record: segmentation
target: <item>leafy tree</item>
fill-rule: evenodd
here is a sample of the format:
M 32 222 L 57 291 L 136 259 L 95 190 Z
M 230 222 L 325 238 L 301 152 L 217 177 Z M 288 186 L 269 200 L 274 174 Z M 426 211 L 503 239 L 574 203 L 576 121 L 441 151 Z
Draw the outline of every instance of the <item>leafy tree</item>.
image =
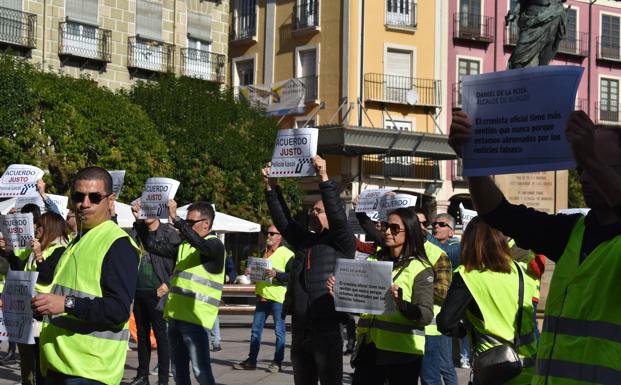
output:
M 587 207 L 582 192 L 581 183 L 580 185 L 579 177 L 576 170 L 569 170 L 568 187 L 568 208 L 583 208 Z

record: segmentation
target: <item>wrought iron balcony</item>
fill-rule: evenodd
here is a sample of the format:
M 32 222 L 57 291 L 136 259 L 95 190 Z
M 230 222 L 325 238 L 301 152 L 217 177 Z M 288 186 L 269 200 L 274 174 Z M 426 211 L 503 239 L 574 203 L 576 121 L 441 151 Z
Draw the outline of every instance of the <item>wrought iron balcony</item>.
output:
M 8 8 L 0 7 L 0 44 L 2 44 L 31 49 L 34 49 L 36 45 L 36 25 L 37 17 L 36 15 Z
M 616 61 L 621 61 L 621 46 L 619 36 L 613 36 L 603 35 L 597 37 L 597 59 L 601 60 Z
M 418 78 L 372 73 L 368 73 L 364 75 L 365 100 L 401 104 L 407 104 L 419 106 L 428 106 L 437 107 L 441 106 L 441 101 L 440 90 L 441 84 L 440 80 Z
M 226 59 L 225 55 L 197 49 L 189 48 L 181 48 L 181 70 L 183 75 L 221 83 L 225 83 L 225 69 Z
M 313 101 L 318 99 L 318 75 L 312 75 L 310 76 L 296 78 L 305 86 L 305 101 Z
M 253 1 L 248 2 L 239 2 L 243 3 L 237 11 L 237 15 L 233 19 L 231 34 L 230 39 L 234 41 L 237 40 L 251 39 L 255 37 L 256 31 L 256 9 Z
M 566 35 L 564 39 L 560 43 L 558 51 L 559 54 L 573 55 L 581 57 L 588 57 L 588 32 L 574 32 L 575 36 L 576 37 L 570 38 Z
M 174 67 L 174 59 L 175 45 L 153 40 L 145 39 L 138 37 L 128 37 L 128 68 L 162 73 L 167 72 L 172 72 Z
M 403 156 L 393 157 L 381 155 L 363 155 L 363 168 L 365 176 L 379 176 L 405 178 L 413 179 L 434 180 L 439 179 L 439 169 L 438 162 L 430 159 L 407 156 Z
M 509 23 L 509 24 L 506 29 L 505 27 L 504 45 L 509 46 L 515 46 L 517 42 L 519 34 L 519 31 L 516 20 Z
M 457 82 L 452 84 L 452 108 L 461 108 L 462 103 L 461 94 L 461 82 Z
M 294 6 L 294 29 L 299 30 L 309 28 L 319 27 L 319 0 L 298 0 Z
M 59 34 L 60 38 L 59 47 L 59 55 L 61 55 L 87 59 L 91 59 L 103 62 L 111 62 L 111 31 L 93 26 L 72 22 L 59 22 Z
M 385 22 L 386 27 L 392 27 L 408 29 L 414 29 L 417 25 L 417 3 L 413 0 L 390 0 L 386 3 Z
M 596 102 L 596 116 L 597 114 L 596 122 L 604 124 L 619 124 L 621 121 L 619 111 L 619 102 L 614 103 L 608 102 L 609 103 Z
M 494 17 L 468 13 L 455 13 L 453 19 L 454 24 L 453 37 L 456 39 L 480 42 L 487 43 L 491 43 L 494 39 L 494 27 L 495 29 Z

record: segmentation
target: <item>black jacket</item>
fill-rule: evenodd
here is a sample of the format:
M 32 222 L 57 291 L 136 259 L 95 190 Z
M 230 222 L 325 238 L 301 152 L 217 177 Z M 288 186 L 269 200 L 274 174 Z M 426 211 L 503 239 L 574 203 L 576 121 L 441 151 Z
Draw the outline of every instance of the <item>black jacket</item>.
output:
M 151 252 L 145 249 L 143 251 L 143 255 L 148 253 L 155 273 L 161 283 L 165 283 L 170 288 L 170 280 L 175 264 L 175 260 L 161 256 L 156 253 Z M 178 243 L 181 241 L 179 235 L 172 226 L 173 225 L 161 223 L 154 233 L 154 238 L 156 242 L 163 242 Z M 130 235 L 140 246 L 142 243 L 136 228 L 131 231 Z M 134 226 L 146 226 L 141 222 L 136 222 Z M 144 231 L 148 231 L 145 227 Z
M 319 185 L 329 225 L 329 229 L 317 234 L 311 232 L 292 219 L 279 187 L 266 192 L 267 201 L 274 224 L 296 253 L 292 263 L 284 306 L 286 313 L 292 314 L 292 327 L 297 330 L 311 329 L 318 330 L 332 330 L 347 319 L 346 313 L 336 312 L 333 299 L 328 292 L 326 283 L 329 276 L 333 275 L 337 258 L 353 259 L 355 252 L 355 238 L 348 224 L 344 207 L 334 182 L 329 180 Z

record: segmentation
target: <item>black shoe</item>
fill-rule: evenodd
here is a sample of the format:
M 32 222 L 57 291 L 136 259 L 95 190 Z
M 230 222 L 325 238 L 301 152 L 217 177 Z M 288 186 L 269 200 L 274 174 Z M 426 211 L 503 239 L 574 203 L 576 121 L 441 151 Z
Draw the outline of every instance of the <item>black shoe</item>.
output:
M 215 345 L 212 347 L 212 351 L 214 352 L 218 352 L 222 350 L 222 349 L 221 345 Z
M 137 376 L 131 381 L 130 385 L 149 385 L 149 380 L 148 375 L 144 375 L 146 376 Z
M 6 354 L 0 360 L 0 365 L 11 365 L 16 363 L 17 361 L 15 352 L 10 352 Z

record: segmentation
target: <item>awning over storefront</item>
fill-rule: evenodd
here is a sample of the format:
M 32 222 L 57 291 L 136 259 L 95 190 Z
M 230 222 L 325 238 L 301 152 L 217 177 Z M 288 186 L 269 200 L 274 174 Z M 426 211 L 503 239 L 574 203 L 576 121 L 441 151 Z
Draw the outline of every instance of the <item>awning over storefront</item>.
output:
M 457 159 L 456 155 L 449 145 L 447 136 L 436 134 L 385 129 L 340 126 L 338 127 L 323 127 L 319 129 L 318 154 L 340 154 L 350 156 L 373 154 L 383 154 L 393 156 L 413 156 L 437 160 L 446 160 Z

